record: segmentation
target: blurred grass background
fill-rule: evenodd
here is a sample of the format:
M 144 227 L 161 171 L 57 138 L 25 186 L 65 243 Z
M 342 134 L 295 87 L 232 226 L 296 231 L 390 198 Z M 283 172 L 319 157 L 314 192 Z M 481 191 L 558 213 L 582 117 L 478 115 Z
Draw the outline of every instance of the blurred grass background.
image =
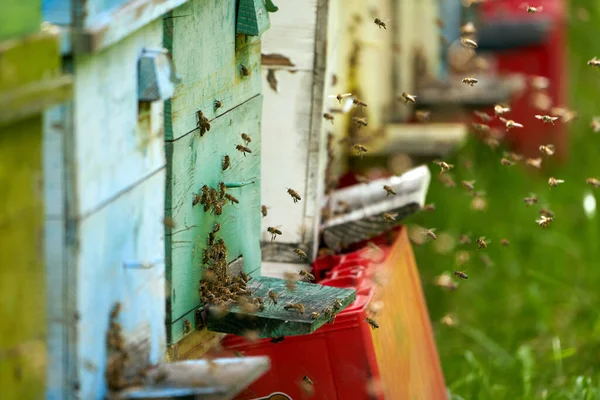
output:
M 583 195 L 592 191 L 597 199 L 600 192 L 585 184 L 585 178 L 593 176 L 600 178 L 600 134 L 595 135 L 590 127 L 592 117 L 600 114 L 600 72 L 586 65 L 587 60 L 600 55 L 600 1 L 571 0 L 566 20 L 569 25 L 569 55 L 570 107 L 578 112 L 579 119 L 570 123 L 568 164 L 556 165 L 548 161 L 540 172 L 521 166 L 505 167 L 500 164 L 503 148 L 494 151 L 473 139 L 453 157 L 447 160 L 457 166 L 452 175 L 457 184 L 457 188 L 447 188 L 433 178 L 427 200 L 436 204 L 437 210 L 432 213 L 419 213 L 408 222 L 451 234 L 470 233 L 473 240 L 484 235 L 492 241 L 488 249 L 477 252 L 475 244 L 459 245 L 448 255 L 435 252 L 431 241 L 414 247 L 428 304 L 447 385 L 454 399 L 600 399 L 600 249 L 598 241 L 600 234 L 600 216 L 588 217 L 583 210 Z M 451 272 L 455 269 L 466 270 L 470 278 L 460 283 L 457 291 L 446 291 L 433 285 L 434 277 L 446 271 Z M 485 212 L 471 210 L 471 198 L 459 185 L 462 179 L 476 181 L 476 189 L 487 192 L 488 208 Z M 545 230 L 535 224 L 541 207 L 547 207 L 557 215 L 551 226 Z M 463 249 L 471 251 L 471 260 L 460 268 L 455 265 L 455 252 Z M 442 325 L 439 321 L 446 313 L 455 313 L 459 323 L 455 328 Z M 532 192 L 538 195 L 541 203 L 527 208 L 522 199 Z M 552 175 L 567 182 L 549 191 L 547 180 Z M 577 17 L 579 8 L 584 8 L 590 17 L 586 22 Z M 479 257 L 484 251 L 494 264 L 488 267 Z M 509 248 L 499 245 L 502 238 L 510 239 Z M 470 170 L 462 165 L 467 159 L 473 163 Z M 432 166 L 432 175 L 437 179 L 438 167 Z

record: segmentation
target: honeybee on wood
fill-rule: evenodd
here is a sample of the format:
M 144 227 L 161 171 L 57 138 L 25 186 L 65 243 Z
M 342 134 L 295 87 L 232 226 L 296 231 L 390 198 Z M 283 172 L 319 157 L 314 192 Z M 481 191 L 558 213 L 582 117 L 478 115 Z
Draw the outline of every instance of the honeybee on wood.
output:
M 330 317 L 329 318 L 328 323 L 330 324 L 334 322 L 335 318 L 335 313 L 332 306 L 326 306 L 322 311 L 323 314 Z
M 397 194 L 392 187 L 388 185 L 384 185 L 383 188 L 386 192 L 388 198 L 391 195 L 395 195 Z
M 335 299 L 333 303 L 333 309 L 336 310 L 340 310 L 343 306 L 342 302 L 338 299 Z
M 378 329 L 379 327 L 378 323 L 374 320 L 368 317 L 366 317 L 366 322 L 374 329 Z
M 334 123 L 334 116 L 332 114 L 328 113 L 324 113 L 323 116 L 324 119 L 330 121 L 333 126 Z
M 501 164 L 505 166 L 511 166 L 515 164 L 515 162 L 505 157 L 501 158 Z
M 230 193 L 225 193 L 224 197 L 231 202 L 232 206 L 234 204 L 239 204 L 239 200 L 235 197 L 234 196 L 229 194 Z
M 534 158 L 536 159 L 528 158 L 530 159 L 526 159 L 526 164 L 527 166 L 531 166 L 540 170 L 542 162 L 542 158 Z
M 463 37 L 461 37 L 460 40 L 461 44 L 465 47 L 473 49 L 476 49 L 478 46 L 475 40 L 469 38 Z
M 553 217 L 543 215 L 538 219 L 537 218 L 536 223 L 543 228 L 547 228 L 553 220 Z
M 596 188 L 600 187 L 600 180 L 599 180 L 595 178 L 591 177 L 590 178 L 586 178 L 586 184 L 593 186 L 595 188 Z
M 474 87 L 474 85 L 478 83 L 478 80 L 475 78 L 469 77 L 467 77 L 462 79 L 462 83 L 463 83 L 469 86 Z
M 341 103 L 344 98 L 352 96 L 352 93 L 343 93 L 345 94 L 340 93 L 336 95 L 327 96 L 330 98 L 334 98 L 338 100 L 337 101 L 341 104 Z
M 321 316 L 320 312 L 312 312 L 310 316 L 310 318 L 314 320 L 315 319 L 321 318 L 319 317 Z
M 483 249 L 487 248 L 488 244 L 492 243 L 483 236 L 479 238 L 478 238 L 476 242 L 477 244 L 477 248 L 479 249 Z
M 255 297 L 254 300 L 258 306 L 258 311 L 260 311 L 260 312 L 264 311 L 264 303 L 263 299 L 259 297 Z
M 555 187 L 562 183 L 564 183 L 564 180 L 553 178 L 555 177 L 550 177 L 548 180 L 548 186 L 549 184 L 550 188 Z
M 446 163 L 445 161 L 437 160 L 434 161 L 434 163 L 440 167 L 441 171 L 440 170 L 440 175 L 441 175 L 445 172 L 449 171 L 450 169 L 454 168 L 454 165 Z
M 244 156 L 245 158 L 246 154 L 247 153 L 252 153 L 251 149 L 243 145 L 236 145 L 236 149 L 241 152 Z
M 493 116 L 488 115 L 487 113 L 476 110 L 475 109 L 474 113 L 476 116 L 484 122 L 490 122 L 493 120 Z
M 365 153 L 369 150 L 366 147 L 360 144 L 354 144 L 353 146 L 353 150 L 358 154 L 359 154 L 362 159 L 363 152 L 364 153 Z
M 392 224 L 396 222 L 396 219 L 398 215 L 398 213 L 385 213 L 384 212 L 383 217 L 385 221 Z
M 197 128 L 199 128 L 201 138 L 206 132 L 210 131 L 211 126 L 209 121 L 208 118 L 206 118 L 201 110 L 196 111 L 197 123 Z
M 415 113 L 415 118 L 416 116 L 417 121 L 422 122 L 428 122 L 430 117 L 431 112 L 427 110 L 417 110 Z
M 284 340 L 284 336 L 280 336 L 278 337 L 273 337 L 270 341 L 275 344 L 280 343 Z
M 538 199 L 536 195 L 534 194 L 530 194 L 530 196 L 524 198 L 524 201 L 528 207 L 534 204 L 535 202 L 536 204 L 538 203 Z
M 560 117 L 554 117 L 547 115 L 535 115 L 535 118 L 542 121 L 544 123 L 550 123 L 553 125 L 554 125 L 554 121 L 558 119 Z
M 387 23 L 383 22 L 380 18 L 374 18 L 374 22 L 380 29 L 382 28 L 387 29 L 386 24 Z
M 252 279 L 252 278 L 247 275 L 242 269 L 239 274 L 242 280 L 247 283 L 248 282 Z
M 454 270 L 453 275 L 461 279 L 468 279 L 468 275 L 465 272 L 461 271 L 455 271 Z
M 249 76 L 250 72 L 248 68 L 245 65 L 241 64 L 240 67 L 241 74 L 244 76 Z
M 540 152 L 544 153 L 545 155 L 550 156 L 554 154 L 555 153 L 555 149 L 554 145 L 550 144 L 546 145 L 540 145 L 539 148 Z
M 307 271 L 302 269 L 298 273 L 304 280 L 308 282 L 312 282 L 315 281 L 315 276 Z
M 425 204 L 421 209 L 423 211 L 435 211 L 436 209 L 435 204 L 433 203 L 429 204 Z
M 427 237 L 433 240 L 435 240 L 437 239 L 437 235 L 434 233 L 436 229 L 437 228 L 433 228 L 429 229 L 425 228 L 423 230 L 423 234 Z
M 512 120 L 508 120 L 502 117 L 499 117 L 500 121 L 501 121 L 505 124 L 506 130 L 507 131 L 508 131 L 513 128 L 523 128 L 523 125 Z
M 362 101 L 357 98 L 353 98 L 353 105 L 354 105 L 361 108 L 366 107 L 367 107 L 367 103 Z
M 508 247 L 510 245 L 510 241 L 508 239 L 504 238 L 502 238 L 500 242 L 501 245 L 505 247 Z
M 228 169 L 230 165 L 230 159 L 229 155 L 225 155 L 223 158 L 222 163 L 222 170 L 224 171 Z
M 294 202 L 295 203 L 296 203 L 301 200 L 301 198 L 299 194 L 294 190 L 290 188 L 288 188 L 287 192 L 292 198 Z
M 214 109 L 216 110 L 222 107 L 223 105 L 222 101 L 216 100 L 214 102 Z
M 475 180 L 469 181 L 463 180 L 462 182 L 461 180 L 461 184 L 467 191 L 471 192 L 474 191 L 474 186 Z
M 226 193 L 226 187 L 224 183 L 225 182 L 219 182 L 218 186 L 219 188 L 219 199 L 223 199 Z
M 193 196 L 192 206 L 194 206 L 201 202 L 202 198 L 203 197 L 199 194 L 193 194 L 194 198 Z
M 405 104 L 412 103 L 412 104 L 416 103 L 416 100 L 417 96 L 410 94 L 406 92 L 402 92 L 401 95 L 402 99 L 404 100 Z
M 261 208 L 261 212 L 263 217 L 266 217 L 268 214 L 268 207 L 264 205 L 262 205 Z
M 307 255 L 304 251 L 299 248 L 295 248 L 294 250 L 293 248 L 293 252 L 301 258 L 299 259 L 307 259 Z
M 510 107 L 501 105 L 500 106 L 499 104 L 494 106 L 494 111 L 497 116 L 501 115 L 510 111 L 511 110 Z
M 600 68 L 600 60 L 597 59 L 597 57 L 593 57 L 591 60 L 587 61 L 587 65 L 591 66 L 595 68 Z
M 268 292 L 268 296 L 272 302 L 273 304 L 277 304 L 277 299 L 278 301 L 279 294 L 278 294 L 272 290 L 269 290 Z
M 241 137 L 246 144 L 247 146 L 251 141 L 251 140 L 250 136 L 246 133 L 243 133 L 242 132 Z
M 267 230 L 272 236 L 271 237 L 271 241 L 273 241 L 276 239 L 277 235 L 282 235 L 282 231 L 274 227 L 268 227 Z
M 367 122 L 366 118 L 352 117 L 352 121 L 356 124 L 358 128 L 363 127 L 368 125 Z
M 301 314 L 302 314 L 305 312 L 305 308 L 303 304 L 301 303 L 289 303 L 284 306 L 284 308 L 285 310 L 290 311 L 295 311 Z
M 596 133 L 600 132 L 600 118 L 596 117 L 595 117 L 592 119 L 592 123 L 591 121 L 590 126 L 594 132 L 595 133 Z

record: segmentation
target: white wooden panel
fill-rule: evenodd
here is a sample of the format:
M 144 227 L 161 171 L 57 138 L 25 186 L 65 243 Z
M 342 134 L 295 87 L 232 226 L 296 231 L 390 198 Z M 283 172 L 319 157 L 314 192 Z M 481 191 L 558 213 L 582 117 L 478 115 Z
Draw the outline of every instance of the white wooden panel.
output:
M 277 12 L 269 14 L 271 24 L 271 28 L 263 35 L 262 42 L 262 54 L 281 54 L 289 58 L 294 65 L 293 69 L 308 71 L 313 69 L 314 59 L 315 31 L 317 0 L 280 0 L 276 2 L 279 9 Z
M 87 214 L 152 173 L 164 166 L 163 117 L 154 118 L 152 126 L 138 126 L 137 73 L 138 56 L 143 48 L 162 48 L 162 20 L 157 20 L 141 29 L 134 34 L 104 51 L 94 55 L 84 55 L 75 57 L 74 110 L 74 127 L 75 175 L 77 192 L 76 199 L 77 210 L 68 210 L 72 214 Z M 153 109 L 156 114 L 162 113 L 162 102 L 157 102 Z

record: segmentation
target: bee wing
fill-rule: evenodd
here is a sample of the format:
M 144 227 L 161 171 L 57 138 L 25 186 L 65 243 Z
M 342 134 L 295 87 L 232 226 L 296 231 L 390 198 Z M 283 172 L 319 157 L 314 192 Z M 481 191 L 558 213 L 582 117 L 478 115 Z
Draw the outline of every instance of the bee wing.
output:
M 543 120 L 543 116 L 539 115 L 535 115 L 535 118 L 539 120 Z
M 522 124 L 514 122 L 513 125 L 515 127 L 523 128 L 524 126 Z
M 508 122 L 505 118 L 501 117 L 499 117 L 500 121 L 501 121 L 505 124 Z

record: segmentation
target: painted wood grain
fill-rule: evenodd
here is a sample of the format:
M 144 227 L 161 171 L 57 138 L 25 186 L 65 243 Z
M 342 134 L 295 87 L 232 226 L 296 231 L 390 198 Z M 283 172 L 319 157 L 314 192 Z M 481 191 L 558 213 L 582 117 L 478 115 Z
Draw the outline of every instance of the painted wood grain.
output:
M 77 326 L 77 358 L 81 398 L 102 398 L 105 393 L 106 341 L 110 310 L 117 301 L 122 303 L 121 316 L 118 321 L 122 326 L 127 346 L 135 347 L 137 354 L 152 364 L 162 359 L 166 351 L 166 339 L 164 322 L 165 286 L 163 223 L 164 199 L 162 195 L 165 185 L 165 172 L 163 168 L 144 181 L 94 213 L 81 220 L 74 221 L 74 232 L 68 232 L 76 237 L 77 245 L 76 263 L 77 285 L 76 289 L 77 301 L 76 308 L 80 316 Z M 156 262 L 151 269 L 125 268 L 123 263 L 132 261 Z
M 45 295 L 46 291 L 46 280 L 43 259 L 43 230 L 42 153 L 42 120 L 40 115 L 0 128 L 0 185 L 3 189 L 0 193 L 0 284 L 0 329 L 0 386 L 4 398 L 43 398 L 47 360 Z
M 167 161 L 167 187 L 165 215 L 173 219 L 176 228 L 168 228 L 166 238 L 166 260 L 170 294 L 167 309 L 167 319 L 171 333 L 169 343 L 174 343 L 181 339 L 182 317 L 200 306 L 199 281 L 202 275 L 203 250 L 207 245 L 208 232 L 213 228 L 215 222 L 222 224 L 217 236 L 224 239 L 228 250 L 228 263 L 242 255 L 244 259 L 244 270 L 249 273 L 258 272 L 260 268 L 260 213 L 261 122 L 262 96 L 257 96 L 210 122 L 212 129 L 201 137 L 198 133 L 192 133 L 166 145 Z M 194 193 L 199 193 L 203 184 L 217 189 L 219 182 L 229 183 L 253 181 L 255 183 L 236 188 L 229 188 L 225 191 L 237 198 L 240 203 L 224 205 L 222 215 L 217 216 L 210 212 L 205 212 L 201 204 L 192 205 Z M 241 133 L 247 133 L 252 141 L 247 145 L 253 152 L 245 156 L 236 149 L 236 145 L 243 144 Z M 230 155 L 231 165 L 227 170 L 222 171 L 222 160 L 225 155 Z
M 164 166 L 162 102 L 153 103 L 153 118 L 138 122 L 137 86 L 138 82 L 137 69 L 138 58 L 142 48 L 162 48 L 162 21 L 155 21 L 116 45 L 97 55 L 80 55 L 75 57 L 74 68 L 76 72 L 74 96 L 75 109 L 73 116 L 73 148 L 67 149 L 74 153 L 75 198 L 69 210 L 70 216 L 88 214 Z
M 235 30 L 236 0 L 192 0 L 184 5 L 174 10 L 165 25 L 166 47 L 170 49 L 178 73 L 182 78 L 182 82 L 177 86 L 172 101 L 168 126 L 172 125 L 172 130 L 167 129 L 166 140 L 175 140 L 195 129 L 197 125 L 196 111 L 201 110 L 210 121 L 260 93 L 260 66 L 261 61 L 260 38 L 241 35 L 236 39 Z M 241 71 L 242 64 L 248 70 L 249 76 L 244 76 Z M 215 108 L 215 100 L 222 101 L 222 108 Z

